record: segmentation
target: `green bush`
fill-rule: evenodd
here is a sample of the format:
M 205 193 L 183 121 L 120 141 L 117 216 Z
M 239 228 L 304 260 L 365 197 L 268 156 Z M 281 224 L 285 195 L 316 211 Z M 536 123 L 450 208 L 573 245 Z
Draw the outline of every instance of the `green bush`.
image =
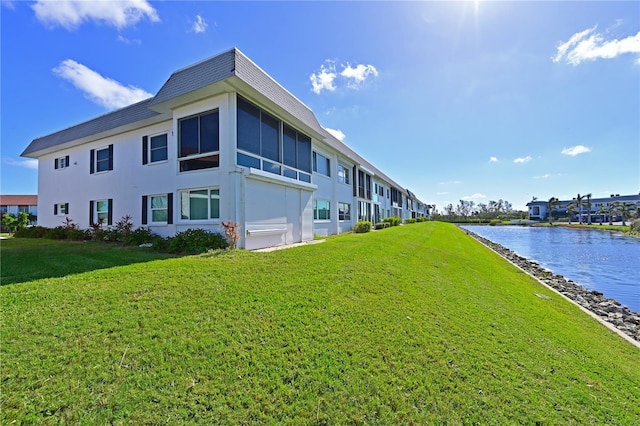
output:
M 41 226 L 31 226 L 33 227 L 28 227 L 20 229 L 15 233 L 15 237 L 22 238 L 43 238 L 46 234 L 49 229 Z
M 393 216 L 383 219 L 383 222 L 386 222 L 391 224 L 391 226 L 399 226 L 401 223 L 401 218 L 397 216 Z
M 356 233 L 365 233 L 370 232 L 372 227 L 372 223 L 369 221 L 360 221 L 355 224 L 354 231 Z
M 640 235 L 640 219 L 636 219 L 630 223 L 629 228 L 631 234 L 636 234 Z
M 201 253 L 209 251 L 207 250 L 226 248 L 227 244 L 226 240 L 221 234 L 212 232 L 202 229 L 189 229 L 178 233 L 173 237 L 168 237 L 168 253 Z
M 155 235 L 147 228 L 142 227 L 131 231 L 123 236 L 123 242 L 127 245 L 138 245 L 149 243 L 153 243 Z
M 491 226 L 495 226 L 498 225 L 502 223 L 502 221 L 498 219 L 494 219 L 489 222 L 490 227 Z
M 418 221 L 414 218 L 409 218 L 405 220 L 405 223 L 408 224 L 412 224 L 417 222 Z
M 389 226 L 389 224 L 387 223 L 381 222 L 374 224 L 374 229 L 378 230 L 383 229 Z

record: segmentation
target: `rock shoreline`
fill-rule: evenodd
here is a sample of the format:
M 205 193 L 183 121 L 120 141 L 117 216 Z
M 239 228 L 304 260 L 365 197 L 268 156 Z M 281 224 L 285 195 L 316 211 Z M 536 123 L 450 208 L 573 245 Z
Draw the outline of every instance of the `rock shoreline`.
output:
M 505 247 L 465 229 L 466 233 L 505 258 L 515 265 L 599 317 L 636 341 L 640 342 L 640 313 L 632 311 L 615 300 L 606 297 L 600 292 L 593 290 L 589 290 L 559 274 L 555 274 L 536 263 L 519 255 Z

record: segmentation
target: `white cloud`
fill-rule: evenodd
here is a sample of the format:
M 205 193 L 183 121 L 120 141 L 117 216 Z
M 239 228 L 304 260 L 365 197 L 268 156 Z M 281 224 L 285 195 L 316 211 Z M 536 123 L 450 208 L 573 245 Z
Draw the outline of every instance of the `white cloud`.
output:
M 198 34 L 206 32 L 208 25 L 208 24 L 204 18 L 200 15 L 196 15 L 196 18 L 194 22 L 192 27 L 192 31 Z
M 340 75 L 348 80 L 347 86 L 351 88 L 356 88 L 363 84 L 369 76 L 378 76 L 379 74 L 376 68 L 372 65 L 367 65 L 359 64 L 354 68 L 347 64 L 344 68 Z
M 587 153 L 591 152 L 591 149 L 582 145 L 577 145 L 572 147 L 563 149 L 561 152 L 562 154 L 572 156 L 576 156 L 580 154 Z
M 446 192 L 436 192 L 436 195 L 446 195 L 449 193 L 445 191 Z
M 575 34 L 567 41 L 560 44 L 557 48 L 557 54 L 552 58 L 554 62 L 559 62 L 564 61 L 573 65 L 577 65 L 584 61 L 592 61 L 598 59 L 610 59 L 625 54 L 640 54 L 640 31 L 636 35 L 620 39 L 606 40 L 602 34 L 595 32 L 596 26 Z M 636 62 L 640 61 L 639 57 Z
M 12 158 L 6 158 L 2 160 L 4 161 L 3 162 L 9 165 L 22 167 L 30 169 L 34 169 L 37 170 L 38 168 L 38 159 L 16 160 Z
M 442 185 L 459 184 L 460 184 L 463 182 L 456 180 L 452 181 L 443 181 L 438 184 Z
M 152 22 L 160 21 L 156 10 L 145 0 L 94 0 L 90 1 L 66 0 L 51 1 L 47 0 L 39 0 L 31 6 L 35 13 L 37 19 L 43 23 L 52 27 L 60 26 L 72 31 L 83 23 L 91 21 L 113 26 L 119 29 L 134 25 L 145 17 Z
M 482 199 L 486 198 L 486 195 L 480 193 L 476 193 L 474 194 L 469 196 L 465 196 L 461 198 L 466 201 L 470 201 L 475 200 Z
M 497 162 L 499 161 L 497 157 L 493 156 L 491 156 L 489 160 L 491 162 Z
M 325 128 L 325 129 L 337 139 L 341 141 L 343 141 L 344 140 L 346 136 L 342 131 L 337 129 Z
M 354 89 L 360 88 L 369 78 L 379 76 L 378 70 L 372 65 L 357 64 L 354 68 L 349 64 L 345 65 L 341 65 L 342 70 L 338 71 L 334 60 L 326 60 L 325 64 L 321 65 L 320 70 L 310 76 L 313 93 L 320 94 L 323 90 L 332 91 L 336 91 L 338 82 L 344 84 L 347 88 Z
M 14 10 L 15 10 L 15 2 L 12 0 L 2 0 L 1 3 L 0 1 L 1 5 L 9 9 Z
M 525 157 L 521 157 L 514 159 L 514 163 L 524 163 L 528 162 L 532 160 L 532 158 L 531 156 L 527 156 Z
M 115 80 L 105 77 L 83 65 L 71 59 L 68 59 L 60 63 L 60 65 L 52 70 L 55 74 L 71 83 L 77 88 L 84 92 L 85 96 L 92 101 L 109 109 L 115 109 L 130 105 L 152 96 L 153 95 L 139 88 L 132 86 L 125 86 Z
M 551 177 L 551 175 L 547 173 L 547 174 L 536 176 L 534 176 L 534 179 L 546 179 L 550 177 Z
M 329 61 L 327 61 L 327 66 L 322 65 L 319 72 L 310 76 L 310 78 L 312 85 L 312 89 L 314 93 L 319 94 L 324 90 L 333 91 L 337 90 L 333 82 L 337 76 L 335 69 L 335 65 Z
M 141 44 L 141 40 L 137 39 L 129 39 L 121 35 L 118 35 L 117 40 L 117 41 L 121 42 L 125 44 L 134 44 L 139 45 Z

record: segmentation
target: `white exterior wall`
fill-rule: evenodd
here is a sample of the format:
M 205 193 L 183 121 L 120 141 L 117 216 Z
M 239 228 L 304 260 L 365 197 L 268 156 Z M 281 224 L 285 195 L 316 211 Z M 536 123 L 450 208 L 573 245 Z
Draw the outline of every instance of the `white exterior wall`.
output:
M 335 192 L 335 188 L 337 184 L 337 159 L 336 155 L 326 148 L 315 141 L 312 142 L 312 151 L 322 155 L 330 160 L 330 172 L 331 176 L 327 176 L 316 172 L 312 172 L 312 183 L 318 187 L 313 195 L 313 200 L 324 200 L 330 202 L 330 220 L 314 220 L 314 234 L 321 236 L 325 236 L 338 233 L 337 225 L 338 221 L 338 217 L 337 200 Z
M 336 214 L 337 228 L 337 233 L 341 233 L 351 231 L 357 219 L 357 206 L 354 200 L 353 191 L 353 163 L 337 155 L 337 159 L 335 167 L 335 192 L 336 206 L 332 207 Z M 346 203 L 351 205 L 351 219 L 340 221 L 338 214 L 338 203 Z M 338 175 L 337 173 L 338 163 L 348 168 L 350 179 L 348 184 L 338 182 Z

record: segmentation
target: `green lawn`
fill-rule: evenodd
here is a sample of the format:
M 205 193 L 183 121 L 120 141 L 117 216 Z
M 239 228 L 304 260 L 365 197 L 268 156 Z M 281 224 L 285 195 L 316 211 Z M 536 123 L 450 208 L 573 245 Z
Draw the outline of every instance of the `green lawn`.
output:
M 421 223 L 370 233 L 338 236 L 323 243 L 267 253 L 240 252 L 151 260 L 157 254 L 88 243 L 79 251 L 74 243 L 41 244 L 18 239 L 0 244 L 3 282 L 6 268 L 16 277 L 40 276 L 39 280 L 14 279 L 1 288 L 1 366 L 0 423 L 85 424 L 351 424 L 638 424 L 640 417 L 640 351 L 452 225 L 441 223 Z M 58 266 L 48 275 L 35 259 L 50 257 L 52 249 L 70 264 L 90 262 L 84 254 L 92 251 L 105 262 L 61 275 Z M 9 265 L 20 250 L 31 260 L 16 268 Z

